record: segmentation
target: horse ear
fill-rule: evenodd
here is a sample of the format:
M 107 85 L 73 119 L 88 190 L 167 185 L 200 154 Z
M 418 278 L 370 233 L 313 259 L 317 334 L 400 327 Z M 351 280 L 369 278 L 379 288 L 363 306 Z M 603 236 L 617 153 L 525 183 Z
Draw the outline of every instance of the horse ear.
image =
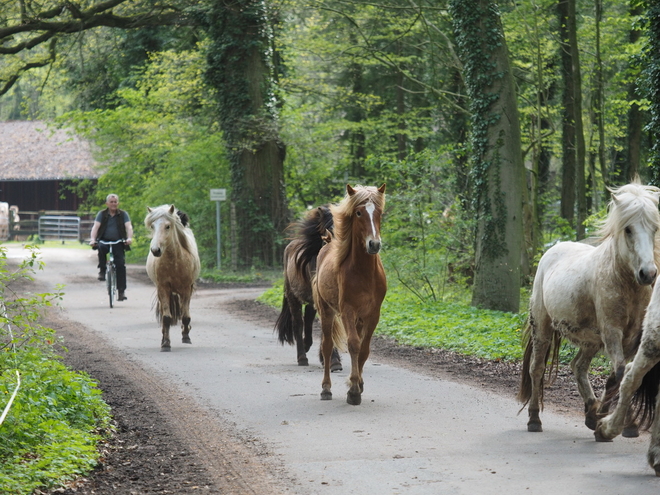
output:
M 175 207 L 173 203 L 170 207 L 169 212 L 171 214 L 173 214 L 175 210 Z
M 147 209 L 150 214 L 152 211 L 153 211 L 151 207 L 147 206 Z
M 349 185 L 351 184 L 347 184 L 346 189 L 349 196 L 353 196 L 355 194 L 355 190 Z
M 384 194 L 386 189 L 386 183 L 383 183 L 378 189 L 379 193 Z

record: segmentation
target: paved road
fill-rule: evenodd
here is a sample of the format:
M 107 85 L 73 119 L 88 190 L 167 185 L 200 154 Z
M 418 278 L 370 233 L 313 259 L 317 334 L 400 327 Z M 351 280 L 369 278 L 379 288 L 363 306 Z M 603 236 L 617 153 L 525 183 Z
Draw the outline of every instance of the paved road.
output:
M 320 401 L 321 368 L 314 363 L 307 369 L 294 364 L 294 349 L 278 345 L 270 327 L 244 321 L 222 310 L 222 302 L 232 298 L 255 298 L 259 290 L 199 290 L 192 300 L 192 345 L 182 345 L 179 338 L 172 339 L 172 353 L 160 353 L 160 333 L 152 312 L 153 286 L 129 279 L 128 300 L 109 309 L 103 285 L 95 280 L 95 251 L 49 248 L 42 250 L 46 268 L 36 276 L 51 284 L 66 283 L 63 305 L 66 316 L 103 335 L 132 360 L 195 397 L 198 403 L 214 412 L 222 423 L 233 425 L 239 435 L 255 438 L 269 449 L 294 482 L 284 490 L 296 494 L 374 494 L 614 494 L 633 493 L 639 495 L 660 493 L 660 480 L 646 464 L 647 433 L 638 439 L 617 439 L 612 443 L 596 443 L 580 418 L 544 412 L 544 434 L 527 434 L 524 415 L 517 416 L 519 405 L 512 400 L 461 384 L 434 379 L 369 359 L 365 367 L 365 389 L 362 405 L 355 407 L 345 403 L 347 371 L 333 374 L 334 401 Z M 9 256 L 18 256 L 17 248 L 11 246 Z

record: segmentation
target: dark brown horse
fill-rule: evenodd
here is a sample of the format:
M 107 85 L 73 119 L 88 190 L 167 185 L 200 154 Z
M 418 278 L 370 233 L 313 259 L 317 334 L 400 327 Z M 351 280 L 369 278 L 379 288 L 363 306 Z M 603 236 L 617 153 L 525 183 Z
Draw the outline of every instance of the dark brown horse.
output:
M 351 357 L 350 387 L 347 396 L 347 403 L 359 406 L 364 386 L 362 374 L 364 365 L 370 353 L 370 341 L 379 320 L 381 305 L 387 290 L 386 276 L 379 254 L 381 247 L 380 226 L 385 200 L 385 184 L 379 188 L 347 185 L 345 198 L 337 205 L 331 206 L 334 222 L 334 236 L 321 250 L 317 258 L 317 272 L 312 284 L 315 305 L 320 316 L 322 331 L 322 349 L 324 365 L 321 400 L 332 400 L 329 360 L 334 346 L 341 349 L 347 347 Z
M 283 344 L 296 345 L 298 366 L 307 366 L 309 362 L 306 354 L 312 346 L 313 340 L 312 330 L 316 312 L 313 302 L 311 282 L 316 268 L 316 258 L 324 243 L 322 236 L 333 229 L 333 218 L 329 207 L 322 206 L 309 211 L 305 218 L 293 224 L 288 229 L 292 231 L 291 240 L 284 252 L 284 292 L 281 312 L 276 322 L 275 327 L 278 333 L 278 340 Z M 332 355 L 331 371 L 338 371 L 342 369 L 339 353 L 335 349 Z

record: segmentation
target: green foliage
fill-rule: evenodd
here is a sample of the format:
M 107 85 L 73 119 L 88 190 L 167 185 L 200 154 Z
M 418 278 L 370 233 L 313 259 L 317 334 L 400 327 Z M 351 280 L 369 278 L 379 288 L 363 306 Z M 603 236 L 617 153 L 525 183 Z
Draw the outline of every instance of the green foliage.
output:
M 388 163 L 379 167 L 384 180 L 388 185 L 386 212 L 381 230 L 385 244 L 383 261 L 389 273 L 395 274 L 400 283 L 422 300 L 442 300 L 453 295 L 452 286 L 466 288 L 471 284 L 473 253 L 471 238 L 473 223 L 462 209 L 455 193 L 450 158 L 451 154 L 448 149 L 446 153 L 433 153 L 429 151 L 409 156 L 407 160 Z
M 173 204 L 190 216 L 203 264 L 208 267 L 214 264 L 216 247 L 215 204 L 209 198 L 210 188 L 229 188 L 229 169 L 222 138 L 211 115 L 212 92 L 203 82 L 203 57 L 200 51 L 180 52 L 170 51 L 153 55 L 146 66 L 136 73 L 135 89 L 125 88 L 116 92 L 122 103 L 115 109 L 90 112 L 71 112 L 62 117 L 59 121 L 72 124 L 77 131 L 97 144 L 98 160 L 107 166 L 106 173 L 100 178 L 96 198 L 100 209 L 108 193 L 113 192 L 120 195 L 120 207 L 129 212 L 136 232 L 135 241 L 131 255 L 136 258 L 145 258 L 148 250 L 147 230 L 142 225 L 149 205 Z M 229 239 L 229 210 L 222 208 L 223 239 Z
M 94 381 L 85 374 L 68 370 L 54 353 L 54 346 L 57 342 L 55 332 L 38 324 L 43 309 L 63 296 L 59 289 L 53 294 L 18 294 L 13 287 L 22 279 L 30 279 L 34 269 L 41 268 L 36 249 L 30 246 L 28 258 L 13 271 L 8 267 L 5 248 L 0 248 L 0 289 L 4 311 L 0 318 L 0 390 L 0 411 L 5 410 L 15 391 L 16 395 L 0 428 L 0 492 L 29 495 L 39 488 L 51 488 L 90 471 L 98 461 L 97 443 L 101 440 L 101 433 L 109 429 L 110 411 Z

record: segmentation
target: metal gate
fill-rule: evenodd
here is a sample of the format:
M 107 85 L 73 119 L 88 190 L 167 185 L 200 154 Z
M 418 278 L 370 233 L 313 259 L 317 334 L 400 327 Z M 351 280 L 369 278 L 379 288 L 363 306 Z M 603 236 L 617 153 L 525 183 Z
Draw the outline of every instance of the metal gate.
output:
M 40 216 L 38 223 L 38 235 L 41 240 L 60 240 L 65 241 L 67 240 L 80 241 L 80 218 L 71 216 Z

